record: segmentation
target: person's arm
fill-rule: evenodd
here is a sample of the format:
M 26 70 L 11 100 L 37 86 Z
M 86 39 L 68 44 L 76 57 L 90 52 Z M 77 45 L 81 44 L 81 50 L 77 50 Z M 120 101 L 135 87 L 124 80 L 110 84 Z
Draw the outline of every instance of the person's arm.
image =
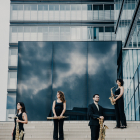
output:
M 124 87 L 120 87 L 120 94 L 116 97 L 118 98 L 114 99 L 115 101 L 119 99 L 119 98 L 123 96 L 124 91 Z
M 67 102 L 63 103 L 63 110 L 60 116 L 63 116 L 64 112 L 65 114 L 66 108 L 66 103 Z
M 55 110 L 55 100 L 53 103 L 52 110 L 55 118 L 56 117 L 57 117 Z
M 29 123 L 28 122 L 27 114 L 24 112 L 22 118 L 23 116 L 23 119 L 24 121 L 17 119 L 15 120 L 18 122 L 25 124 Z
M 94 114 L 93 110 L 90 104 L 88 107 L 88 115 L 94 119 L 96 119 L 100 117 L 99 115 Z

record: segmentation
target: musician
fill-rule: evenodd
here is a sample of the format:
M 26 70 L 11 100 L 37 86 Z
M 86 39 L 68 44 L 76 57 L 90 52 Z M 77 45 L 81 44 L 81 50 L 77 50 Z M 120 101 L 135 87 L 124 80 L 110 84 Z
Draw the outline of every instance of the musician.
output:
M 64 113 L 65 113 L 66 109 L 66 102 L 64 94 L 62 91 L 58 91 L 57 94 L 57 100 L 54 100 L 52 109 L 54 116 L 54 117 L 58 117 L 59 115 L 59 119 L 54 119 L 54 129 L 53 136 L 53 140 L 58 140 L 58 126 L 59 128 L 59 140 L 63 140 L 64 138 L 63 127 L 64 119 L 62 118 Z
M 98 104 L 99 100 L 99 96 L 100 95 L 96 94 L 94 95 L 93 96 L 93 100 L 94 102 L 88 106 L 88 115 L 90 118 L 89 127 L 90 125 L 91 133 L 91 140 L 98 140 L 100 127 L 98 118 L 104 119 L 103 114 L 103 108 Z
M 17 120 L 15 117 L 14 122 L 15 120 L 15 125 L 12 133 L 13 139 L 14 140 L 15 140 L 16 130 L 16 122 L 20 123 L 19 124 L 19 132 L 20 134 L 21 130 L 25 131 L 24 130 L 23 124 L 27 124 L 28 122 L 28 120 L 26 112 L 25 106 L 23 102 L 18 102 L 17 105 L 17 112 L 16 116 L 19 118 Z M 22 140 L 24 139 L 24 135 L 23 134 Z
M 115 97 L 116 97 L 113 101 L 117 103 L 113 106 L 115 106 L 116 120 L 116 122 L 117 124 L 115 128 L 126 128 L 127 124 L 126 123 L 126 117 L 124 111 L 124 101 L 123 97 L 124 89 L 123 85 L 124 83 L 122 79 L 117 79 L 116 82 L 118 86 L 118 87 L 115 92 Z M 121 120 L 121 125 L 123 126 L 120 126 L 120 122 Z

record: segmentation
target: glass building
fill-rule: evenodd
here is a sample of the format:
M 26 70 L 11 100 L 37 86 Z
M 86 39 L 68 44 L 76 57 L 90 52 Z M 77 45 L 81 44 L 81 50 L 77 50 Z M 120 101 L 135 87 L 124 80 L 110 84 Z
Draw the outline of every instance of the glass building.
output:
M 137 0 L 84 0 L 39 0 L 11 0 L 10 9 L 10 21 L 9 44 L 9 58 L 8 69 L 7 110 L 7 118 L 15 114 L 16 99 L 17 81 L 17 72 L 18 50 L 18 41 L 110 41 L 121 40 L 123 49 L 122 51 L 123 65 L 123 76 L 118 74 L 118 77 L 123 78 L 125 83 L 124 86 L 125 90 L 124 94 L 125 106 L 125 112 L 128 120 L 140 120 L 139 113 L 140 94 L 139 87 L 139 77 L 140 65 L 139 67 L 140 59 L 140 24 L 139 20 L 140 18 L 139 1 Z
M 8 76 L 8 87 L 7 92 L 8 90 L 7 99 L 7 118 L 15 113 L 16 96 L 17 84 L 17 77 L 18 45 L 18 41 L 111 41 L 115 40 L 114 23 L 114 0 L 89 1 L 85 0 L 68 1 L 66 0 L 59 1 L 55 0 L 40 0 L 42 1 L 34 0 L 35 1 L 29 0 L 11 0 L 10 9 L 10 22 L 9 45 L 9 53 Z
M 140 89 L 139 85 L 140 81 L 140 47 L 140 32 L 139 34 L 140 28 L 140 1 L 136 0 L 116 0 L 115 7 L 114 7 L 116 15 L 118 15 L 118 19 L 115 22 L 115 26 L 116 40 L 122 40 L 122 44 L 123 50 L 122 49 L 123 66 L 123 70 L 124 88 L 124 93 L 125 109 L 126 119 L 129 120 L 140 120 Z M 115 10 L 119 9 L 119 12 Z

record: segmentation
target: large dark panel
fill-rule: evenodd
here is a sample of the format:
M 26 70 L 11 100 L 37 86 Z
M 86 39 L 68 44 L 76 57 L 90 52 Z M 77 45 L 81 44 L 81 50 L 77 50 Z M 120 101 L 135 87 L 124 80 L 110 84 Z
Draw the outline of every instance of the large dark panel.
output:
M 101 105 L 105 108 L 114 108 L 114 106 L 112 106 L 108 98 L 109 98 L 110 94 L 110 88 L 117 84 L 115 82 L 115 81 L 117 78 L 117 42 L 88 42 L 88 103 L 92 103 L 93 101 L 92 97 L 93 97 L 94 94 L 99 94 L 100 96 L 100 105 Z
M 30 120 L 46 120 L 46 116 L 48 116 L 49 115 L 52 102 L 51 100 L 52 96 L 52 46 L 52 42 L 19 42 L 18 46 L 18 78 L 17 97 L 17 102 L 21 101 L 24 102 L 27 110 L 28 118 Z
M 115 85 L 115 81 L 117 77 L 117 45 L 121 44 L 114 41 L 98 42 L 60 42 L 19 42 L 18 47 L 19 47 L 18 51 L 18 75 L 17 98 L 17 102 L 22 101 L 24 102 L 28 113 L 29 120 L 46 120 L 46 117 L 51 115 L 51 111 L 52 103 L 56 98 L 57 91 L 59 90 L 64 91 L 67 103 L 67 108 L 66 115 L 68 115 L 70 120 L 83 120 L 87 119 L 87 110 L 88 104 L 93 103 L 92 98 L 94 93 L 100 94 L 100 104 L 105 108 L 106 114 L 106 119 L 113 119 L 110 117 L 114 117 L 113 107 L 108 99 L 110 95 L 110 88 Z
M 87 66 L 86 68 L 87 60 L 87 42 L 54 42 L 53 55 L 53 99 L 56 99 L 56 94 L 58 90 L 62 90 L 65 94 L 65 95 L 67 102 L 67 108 L 68 110 L 72 110 L 74 107 L 78 107 L 83 108 L 87 107 L 87 99 L 86 101 L 87 95 Z

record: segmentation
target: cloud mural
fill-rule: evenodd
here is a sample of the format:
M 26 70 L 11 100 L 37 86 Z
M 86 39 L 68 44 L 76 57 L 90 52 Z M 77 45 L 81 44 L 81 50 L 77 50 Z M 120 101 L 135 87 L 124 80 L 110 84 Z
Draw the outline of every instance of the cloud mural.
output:
M 51 109 L 52 103 L 56 98 L 57 91 L 62 90 L 65 94 L 67 102 L 67 109 L 72 111 L 73 107 L 86 108 L 88 104 L 92 102 L 92 97 L 94 93 L 98 93 L 101 95 L 101 99 L 100 104 L 107 108 L 113 108 L 110 103 L 108 99 L 110 95 L 110 87 L 114 86 L 117 75 L 117 42 L 66 42 L 19 42 L 18 57 L 18 80 L 17 101 L 23 101 L 26 106 L 29 118 L 29 120 L 46 120 L 46 118 L 49 114 Z

